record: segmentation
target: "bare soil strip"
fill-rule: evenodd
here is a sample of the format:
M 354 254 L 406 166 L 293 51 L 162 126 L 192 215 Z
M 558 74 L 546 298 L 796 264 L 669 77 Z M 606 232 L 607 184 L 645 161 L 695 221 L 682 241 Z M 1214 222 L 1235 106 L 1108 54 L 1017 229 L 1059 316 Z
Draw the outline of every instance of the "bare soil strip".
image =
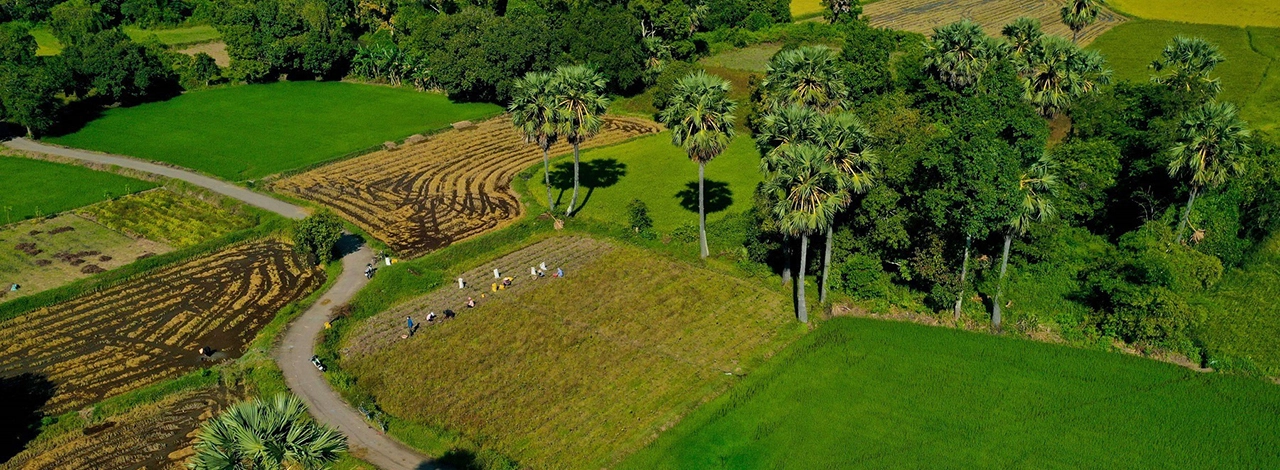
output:
M 479 123 L 471 128 L 445 131 L 416 144 L 406 144 L 397 149 L 380 151 L 327 166 L 275 182 L 271 189 L 290 195 L 318 202 L 333 209 L 391 247 L 404 256 L 413 257 L 497 228 L 522 216 L 523 209 L 511 187 L 512 177 L 540 160 L 543 154 L 515 132 L 506 116 Z M 608 116 L 601 133 L 585 142 L 583 148 L 613 144 L 641 135 L 659 132 L 658 124 L 640 118 Z M 551 149 L 552 156 L 571 152 L 569 144 L 561 142 Z

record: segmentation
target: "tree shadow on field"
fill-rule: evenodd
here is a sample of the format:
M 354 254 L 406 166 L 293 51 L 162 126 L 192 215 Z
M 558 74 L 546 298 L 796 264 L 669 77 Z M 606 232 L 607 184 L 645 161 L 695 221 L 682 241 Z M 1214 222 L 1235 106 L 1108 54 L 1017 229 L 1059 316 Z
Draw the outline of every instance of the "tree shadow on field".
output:
M 354 234 L 344 233 L 334 245 L 334 251 L 335 259 L 340 259 L 359 250 L 364 244 L 364 240 L 361 236 Z
M 587 189 L 586 194 L 581 197 L 575 210 L 575 214 L 581 211 L 587 204 L 595 189 L 610 187 L 618 183 L 620 179 L 626 175 L 627 171 L 626 165 L 612 158 L 581 161 L 579 165 L 579 185 Z M 566 198 L 572 198 L 573 180 L 573 161 L 558 163 L 550 172 L 550 182 L 552 187 L 559 190 L 556 201 L 558 207 L 567 203 Z
M 444 468 L 449 468 L 461 470 L 482 470 L 488 468 L 521 468 L 504 456 L 489 452 L 486 459 L 469 450 L 455 448 L 448 451 L 434 462 L 425 463 L 419 466 L 417 470 L 437 470 L 441 464 Z
M 732 192 L 727 183 L 707 179 L 704 185 L 705 208 L 707 214 L 723 211 L 730 207 L 733 203 Z M 698 213 L 698 181 L 687 182 L 684 189 L 677 192 L 675 196 L 679 199 L 681 207 L 694 213 Z
M 23 450 L 26 444 L 38 435 L 44 414 L 41 409 L 53 397 L 56 386 L 46 376 L 39 374 L 26 373 L 18 375 L 0 378 L 0 414 L 0 462 L 5 462 Z

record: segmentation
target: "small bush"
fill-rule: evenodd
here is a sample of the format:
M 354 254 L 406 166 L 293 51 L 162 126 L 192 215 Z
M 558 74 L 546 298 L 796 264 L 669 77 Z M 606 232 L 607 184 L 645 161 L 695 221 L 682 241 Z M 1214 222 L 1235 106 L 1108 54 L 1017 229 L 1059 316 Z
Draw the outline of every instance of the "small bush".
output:
M 885 297 L 888 289 L 889 276 L 882 268 L 882 262 L 879 258 L 863 254 L 853 254 L 841 263 L 833 267 L 832 280 L 832 287 L 858 299 L 869 299 Z
M 644 232 L 650 230 L 653 226 L 653 221 L 649 214 L 647 206 L 644 202 L 639 199 L 633 199 L 627 206 L 628 217 L 630 225 L 635 232 Z
M 295 229 L 294 236 L 295 248 L 301 252 L 315 257 L 316 262 L 322 264 L 332 260 L 335 247 L 343 232 L 342 220 L 332 213 L 326 210 L 321 210 L 307 217 L 298 223 Z

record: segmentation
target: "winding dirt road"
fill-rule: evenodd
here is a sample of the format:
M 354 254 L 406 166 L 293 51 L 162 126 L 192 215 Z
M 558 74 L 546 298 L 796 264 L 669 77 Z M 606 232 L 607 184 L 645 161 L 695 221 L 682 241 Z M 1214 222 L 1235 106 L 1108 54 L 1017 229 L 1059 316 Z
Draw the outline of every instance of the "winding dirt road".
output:
M 320 333 L 336 307 L 346 303 L 367 283 L 361 265 L 372 260 L 372 252 L 361 243 L 357 249 L 348 250 L 342 259 L 344 269 L 339 278 L 319 300 L 291 324 L 274 355 L 289 388 L 305 401 L 315 419 L 341 431 L 347 438 L 352 455 L 386 470 L 413 470 L 442 468 L 430 460 L 371 426 L 332 389 L 322 375 L 310 362 Z M 112 165 L 181 180 L 293 219 L 301 219 L 308 213 L 302 208 L 232 184 L 182 169 L 128 157 L 55 146 L 19 138 L 4 142 L 5 146 L 18 150 L 41 153 L 94 163 Z

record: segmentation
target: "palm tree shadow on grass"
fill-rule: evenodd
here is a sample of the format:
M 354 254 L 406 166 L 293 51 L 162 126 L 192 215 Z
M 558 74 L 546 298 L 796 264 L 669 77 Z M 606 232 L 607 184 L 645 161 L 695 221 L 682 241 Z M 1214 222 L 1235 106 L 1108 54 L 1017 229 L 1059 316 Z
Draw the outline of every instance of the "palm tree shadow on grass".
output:
M 5 436 L 0 441 L 0 462 L 5 462 L 23 450 L 27 443 L 37 436 L 44 416 L 42 409 L 53 396 L 56 387 L 45 375 L 26 373 L 14 376 L 0 378 L 0 396 L 4 401 L 4 406 L 0 408 L 0 436 Z
M 587 189 L 586 194 L 582 197 L 574 211 L 575 215 L 586 207 L 595 189 L 610 187 L 618 183 L 621 178 L 626 175 L 627 166 L 614 158 L 581 161 L 579 165 L 579 186 Z M 556 206 L 561 206 L 566 203 L 566 192 L 571 196 L 573 185 L 573 161 L 559 163 L 553 167 L 550 174 L 551 186 L 559 191 L 556 200 Z
M 705 184 L 705 208 L 707 214 L 723 211 L 730 207 L 733 203 L 732 192 L 729 187 L 728 183 L 706 179 Z M 677 192 L 675 196 L 679 199 L 682 208 L 694 213 L 698 213 L 698 181 L 687 182 L 684 189 Z

